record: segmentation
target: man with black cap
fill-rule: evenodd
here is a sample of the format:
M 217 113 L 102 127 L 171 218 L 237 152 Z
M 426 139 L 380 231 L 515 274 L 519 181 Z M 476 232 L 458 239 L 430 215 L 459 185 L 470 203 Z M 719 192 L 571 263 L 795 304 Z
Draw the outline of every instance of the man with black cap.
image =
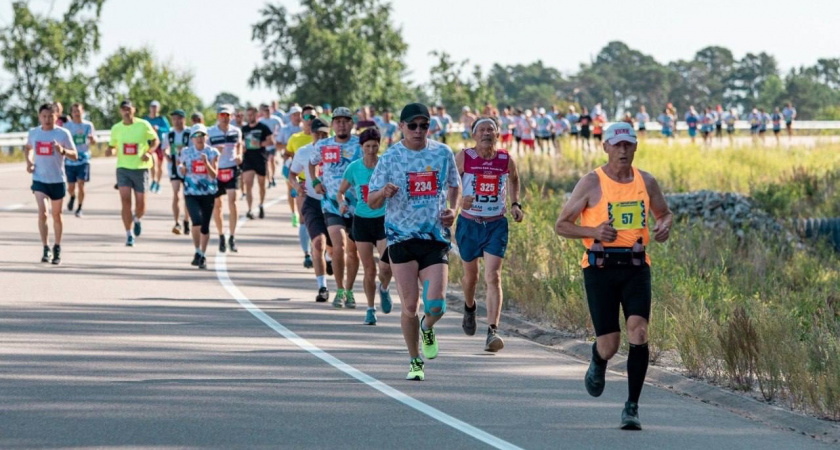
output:
M 154 160 L 150 152 L 158 147 L 160 142 L 156 132 L 147 121 L 135 118 L 136 109 L 130 100 L 124 100 L 120 105 L 122 121 L 112 127 L 107 155 L 117 154 L 117 184 L 120 195 L 122 209 L 121 214 L 126 233 L 126 246 L 134 246 L 136 236 L 141 234 L 142 229 L 140 221 L 145 212 L 145 194 L 149 181 L 149 171 L 154 165 Z M 135 199 L 135 210 L 132 214 L 132 191 Z
M 448 255 L 451 245 L 451 231 L 460 195 L 460 178 L 453 152 L 447 145 L 427 139 L 431 116 L 427 106 L 417 103 L 404 106 L 400 116 L 400 127 L 404 137 L 381 157 L 370 180 L 367 204 L 372 210 L 386 205 L 385 224 L 388 253 L 403 307 L 401 321 L 402 331 L 411 358 L 410 369 L 406 379 L 421 380 L 425 379 L 424 364 L 419 353 L 418 340 L 422 341 L 422 350 L 425 358 L 432 359 L 438 355 L 438 345 L 433 326 L 444 314 L 446 309 L 445 296 L 448 273 Z M 422 296 L 425 314 L 422 320 L 418 320 L 419 293 L 418 280 L 423 287 Z
M 236 202 L 237 198 L 237 190 L 240 186 L 240 165 L 243 159 L 242 152 L 242 133 L 240 129 L 230 124 L 234 111 L 233 105 L 221 105 L 217 111 L 217 124 L 208 129 L 207 136 L 209 140 L 209 144 L 220 152 L 217 180 L 218 188 L 214 211 L 214 220 L 219 236 L 219 252 L 224 253 L 229 246 L 231 252 L 237 252 L 235 236 L 238 214 Z M 223 225 L 223 199 L 226 195 L 229 214 L 229 241 L 226 242 Z
M 246 111 L 246 122 L 241 128 L 242 135 L 245 143 L 245 150 L 242 165 L 244 189 L 248 208 L 246 215 L 250 220 L 255 218 L 252 212 L 253 198 L 252 194 L 255 174 L 258 178 L 259 198 L 259 218 L 265 218 L 264 208 L 264 201 L 266 188 L 267 162 L 267 156 L 266 147 L 274 143 L 273 131 L 267 126 L 259 121 L 256 107 L 249 107 Z
M 316 297 L 316 302 L 325 302 L 330 298 L 326 280 L 327 264 L 325 257 L 325 251 L 329 243 L 329 238 L 327 226 L 321 204 L 323 196 L 316 191 L 312 183 L 313 178 L 310 176 L 305 178 L 303 186 L 299 176 L 308 170 L 309 162 L 318 142 L 328 138 L 331 130 L 328 124 L 319 118 L 312 118 L 309 124 L 312 142 L 296 149 L 292 162 L 289 180 L 293 188 L 298 194 L 298 198 L 305 197 L 300 209 L 305 228 L 312 243 L 312 261 L 318 285 L 318 293 Z M 315 174 L 320 174 L 321 170 L 320 165 Z
M 615 355 L 621 342 L 620 311 L 623 311 L 629 345 L 627 365 L 629 395 L 621 416 L 621 428 L 627 430 L 641 430 L 638 409 L 638 403 L 648 366 L 649 355 L 647 330 L 651 307 L 651 282 L 650 259 L 646 252 L 650 237 L 647 220 L 651 211 L 657 222 L 653 228 L 655 242 L 665 242 L 669 237 L 672 220 L 672 215 L 662 192 L 653 176 L 632 166 L 637 146 L 636 133 L 632 125 L 619 121 L 608 128 L 604 137 L 603 147 L 609 162 L 583 177 L 574 189 L 557 220 L 555 230 L 558 235 L 571 239 L 582 239 L 586 250 L 581 263 L 587 300 L 596 336 L 590 365 L 585 377 L 585 386 L 588 393 L 597 398 L 604 390 L 607 361 Z
M 183 234 L 190 235 L 190 229 L 188 217 L 188 213 L 185 206 L 183 213 L 183 230 L 179 221 L 181 214 L 180 204 L 181 190 L 184 181 L 178 170 L 178 158 L 182 150 L 190 145 L 190 130 L 185 128 L 185 119 L 186 113 L 180 109 L 176 109 L 169 114 L 172 121 L 172 127 L 168 133 L 164 134 L 161 146 L 169 163 L 169 168 L 170 172 L 169 176 L 173 191 L 172 208 L 173 216 L 175 223 L 172 232 L 177 235 Z
M 354 206 L 356 199 L 354 195 L 347 195 L 346 200 L 349 212 L 342 214 L 337 196 L 344 173 L 349 164 L 363 156 L 358 136 L 352 134 L 353 116 L 349 108 L 339 107 L 333 112 L 332 125 L 335 136 L 319 141 L 310 157 L 308 172 L 316 192 L 323 195 L 322 206 L 333 250 L 332 259 L 337 291 L 333 301 L 333 307 L 355 308 L 355 301 L 352 289 L 358 272 L 360 262 L 356 246 L 349 232 L 352 228 Z M 317 176 L 316 171 L 318 164 L 322 165 L 322 176 Z

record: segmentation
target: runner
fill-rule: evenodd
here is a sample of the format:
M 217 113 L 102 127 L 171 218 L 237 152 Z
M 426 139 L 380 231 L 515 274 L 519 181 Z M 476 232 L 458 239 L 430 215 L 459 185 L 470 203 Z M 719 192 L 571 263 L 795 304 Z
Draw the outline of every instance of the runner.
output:
M 792 105 L 792 103 L 788 102 L 785 107 L 782 111 L 782 113 L 785 119 L 786 129 L 789 139 L 792 139 L 792 122 L 796 119 L 797 113 L 796 109 Z
M 783 118 L 779 108 L 775 107 L 774 111 L 771 116 L 773 131 L 776 141 L 777 145 L 781 144 L 780 143 L 780 139 L 779 135 L 781 130 L 781 122 Z
M 446 108 L 442 105 L 438 107 L 438 113 L 437 115 L 440 121 L 441 125 L 440 138 L 440 142 L 447 144 L 447 137 L 450 131 L 451 125 L 453 121 L 450 115 L 446 113 Z
M 535 130 L 537 126 L 536 122 L 532 116 L 532 112 L 530 109 L 526 109 L 523 116 L 518 123 L 519 134 L 521 139 L 522 145 L 525 150 L 529 148 L 533 153 L 535 150 Z
M 686 112 L 685 117 L 685 121 L 688 129 L 688 133 L 691 139 L 691 143 L 694 144 L 696 139 L 698 124 L 700 120 L 694 107 L 695 106 L 690 106 L 690 109 Z
M 604 128 L 606 124 L 606 117 L 604 112 L 600 104 L 596 104 L 595 108 L 592 114 L 593 136 L 599 144 L 603 141 L 602 140 Z
M 432 106 L 431 110 L 431 114 L 430 127 L 428 133 L 429 138 L 439 141 L 441 141 L 442 137 L 443 124 L 440 118 L 437 113 L 437 106 Z
M 553 119 L 546 114 L 546 109 L 541 107 L 538 111 L 538 116 L 535 121 L 536 123 L 536 138 L 540 148 L 540 153 L 547 153 L 552 150 L 549 147 L 549 142 L 554 140 L 555 128 Z
M 673 128 L 675 122 L 675 118 L 669 109 L 665 108 L 661 114 L 659 115 L 657 120 L 661 127 L 661 135 L 667 139 L 665 140 L 669 140 L 674 137 Z
M 182 150 L 190 145 L 190 130 L 185 128 L 185 117 L 186 113 L 180 109 L 176 109 L 170 115 L 172 122 L 172 127 L 169 132 L 163 136 L 163 141 L 161 145 L 169 164 L 170 180 L 173 191 L 172 208 L 173 217 L 175 224 L 173 227 L 172 232 L 177 235 L 183 234 L 189 236 L 190 230 L 188 212 L 186 208 L 186 202 L 183 212 L 183 230 L 178 219 L 181 217 L 180 199 L 182 195 L 181 187 L 184 180 L 178 169 L 178 158 Z
M 592 117 L 586 107 L 583 107 L 581 114 L 578 117 L 578 122 L 580 126 L 580 138 L 582 141 L 582 148 L 584 148 L 587 153 L 591 152 L 592 148 L 590 144 L 590 140 L 591 134 L 590 127 L 592 123 Z
M 184 180 L 184 190 L 186 203 L 193 225 L 191 232 L 195 253 L 191 264 L 201 269 L 206 269 L 206 251 L 209 241 L 210 224 L 213 218 L 213 211 L 220 191 L 216 180 L 219 169 L 220 154 L 218 150 L 207 145 L 208 129 L 202 124 L 196 124 L 191 128 L 190 133 L 193 145 L 184 148 L 178 158 L 180 175 Z
M 725 118 L 726 125 L 727 129 L 727 133 L 729 140 L 731 146 L 733 142 L 733 135 L 735 131 L 735 124 L 738 119 L 738 114 L 735 108 L 731 108 Z
M 346 213 L 349 209 L 345 200 L 345 193 L 352 188 L 356 198 L 361 200 L 356 203 L 351 235 L 357 247 L 364 271 L 363 284 L 368 307 L 364 324 L 369 325 L 376 325 L 375 292 L 378 291 L 380 295 L 380 304 L 384 313 L 389 314 L 392 307 L 389 285 L 392 276 L 387 254 L 384 222 L 385 206 L 374 210 L 368 207 L 367 202 L 370 178 L 378 162 L 381 137 L 378 131 L 374 128 L 362 132 L 358 138 L 363 151 L 363 158 L 350 163 L 345 171 L 337 196 L 342 212 Z M 374 258 L 374 247 L 378 251 L 380 258 L 378 270 L 379 280 L 378 289 L 376 284 L 377 272 L 377 265 Z
M 84 120 L 84 107 L 79 103 L 74 103 L 71 107 L 71 119 L 62 126 L 70 132 L 77 150 L 78 159 L 65 158 L 65 170 L 70 196 L 67 206 L 68 211 L 73 211 L 77 196 L 76 189 L 78 185 L 78 205 L 75 213 L 75 217 L 82 217 L 82 208 L 85 197 L 85 185 L 90 179 L 90 162 L 91 154 L 89 146 L 96 144 L 94 125 L 90 121 Z
M 54 111 L 57 117 L 55 122 L 56 126 L 60 127 L 64 127 L 64 123 L 65 124 L 70 121 L 70 118 L 63 114 L 63 104 L 59 101 L 53 102 Z
M 252 212 L 253 200 L 253 187 L 255 174 L 257 176 L 259 195 L 259 218 L 264 218 L 264 204 L 266 188 L 267 159 L 266 147 L 274 143 L 273 133 L 270 128 L 258 120 L 257 109 L 250 106 L 246 111 L 247 122 L 241 129 L 245 144 L 245 149 L 242 166 L 244 188 L 248 209 L 246 215 L 250 220 L 255 218 Z
M 241 129 L 247 122 L 245 120 L 245 113 L 243 109 L 237 108 L 235 111 L 233 120 L 231 121 L 231 125 Z
M 354 205 L 356 200 L 354 195 L 347 195 L 348 213 L 342 213 L 337 198 L 338 191 L 347 166 L 354 161 L 363 158 L 358 136 L 352 134 L 352 113 L 349 108 L 339 107 L 333 112 L 332 125 L 335 136 L 320 141 L 310 157 L 307 177 L 311 177 L 315 191 L 323 196 L 321 203 L 332 247 L 332 256 L 334 276 L 338 288 L 332 303 L 334 307 L 356 308 L 353 289 L 359 266 L 359 257 L 353 236 L 348 234 L 352 229 Z M 322 164 L 322 177 L 315 176 L 318 164 Z
M 562 143 L 565 138 L 566 133 L 570 132 L 571 128 L 571 125 L 566 117 L 558 113 L 554 119 L 555 132 L 553 134 L 553 144 L 556 149 L 558 157 L 562 157 Z
M 427 140 L 426 135 L 431 115 L 425 105 L 413 103 L 404 107 L 400 116 L 400 125 L 404 138 L 381 157 L 374 171 L 369 185 L 368 206 L 374 210 L 386 205 L 385 224 L 388 254 L 402 304 L 401 326 L 410 357 L 410 370 L 405 379 L 421 381 L 425 379 L 424 365 L 417 342 L 422 339 L 423 355 L 430 360 L 437 357 L 439 348 L 433 325 L 444 316 L 446 308 L 445 297 L 448 273 L 448 252 L 451 246 L 450 238 L 460 194 L 459 175 L 452 150 L 446 145 Z M 423 287 L 424 318 L 418 321 L 419 293 L 418 281 Z
M 191 126 L 193 126 L 199 124 L 204 124 L 205 122 L 204 118 L 203 113 L 202 113 L 198 111 L 194 111 L 191 115 Z
M 505 149 L 510 153 L 513 140 L 513 131 L 516 126 L 514 119 L 511 115 L 511 109 L 510 106 L 503 108 L 502 115 L 500 119 L 500 130 L 501 142 Z
M 715 117 L 715 134 L 719 141 L 722 142 L 723 135 L 722 130 L 724 118 L 724 112 L 722 107 L 719 103 L 714 111 Z
M 168 120 L 164 117 L 159 115 L 161 104 L 156 99 L 149 104 L 149 114 L 143 119 L 151 124 L 158 136 L 159 142 L 163 142 L 163 136 L 169 132 L 170 126 Z M 160 189 L 160 181 L 162 177 L 164 154 L 163 150 L 159 147 L 152 149 L 152 153 L 155 159 L 151 185 L 150 192 L 155 193 L 159 193 Z
M 276 187 L 275 170 L 276 163 L 275 159 L 276 151 L 275 141 L 280 130 L 283 126 L 283 122 L 276 116 L 272 115 L 268 105 L 262 104 L 260 107 L 260 122 L 266 125 L 272 132 L 273 141 L 266 147 L 267 159 L 267 166 L 268 188 Z
M 470 133 L 473 123 L 476 119 L 476 115 L 472 112 L 469 106 L 464 106 L 462 109 L 462 115 L 460 121 L 463 127 L 462 137 L 465 142 L 471 138 Z
M 641 427 L 638 411 L 638 404 L 649 361 L 648 338 L 647 330 L 651 306 L 651 283 L 650 260 L 645 251 L 650 239 L 647 220 L 651 210 L 657 222 L 653 229 L 655 242 L 664 242 L 668 239 L 672 222 L 672 216 L 663 194 L 653 176 L 632 166 L 637 146 L 635 131 L 628 124 L 616 123 L 608 129 L 603 147 L 608 156 L 608 162 L 582 178 L 566 203 L 556 223 L 556 234 L 569 239 L 582 239 L 587 250 L 582 261 L 584 284 L 591 317 L 595 329 L 596 341 L 592 347 L 592 358 L 584 381 L 589 395 L 599 397 L 604 390 L 607 361 L 615 355 L 621 342 L 619 318 L 619 306 L 624 314 L 630 350 L 627 362 L 629 394 L 622 413 L 621 429 L 638 431 Z
M 286 125 L 282 127 L 277 135 L 276 142 L 276 146 L 280 152 L 282 160 L 282 172 L 283 176 L 286 180 L 288 194 L 287 199 L 291 215 L 291 225 L 296 228 L 299 226 L 299 217 L 296 199 L 297 194 L 291 187 L 289 179 L 289 168 L 291 164 L 293 153 L 287 153 L 286 149 L 289 139 L 293 134 L 300 133 L 301 129 L 302 115 L 302 109 L 298 106 L 292 106 L 289 110 L 287 117 L 289 121 Z
M 638 125 L 638 130 L 639 138 L 642 139 L 645 137 L 646 133 L 647 123 L 650 122 L 650 115 L 646 112 L 646 108 L 643 104 L 639 111 L 636 115 L 636 121 Z
M 384 137 L 387 141 L 387 146 L 386 148 L 391 146 L 395 141 L 399 140 L 398 134 L 399 130 L 398 124 L 392 119 L 392 114 L 390 109 L 386 108 L 383 113 L 383 128 L 381 131 Z
M 303 146 L 296 150 L 290 170 L 290 180 L 299 197 L 305 197 L 301 209 L 305 227 L 312 242 L 314 270 L 318 286 L 318 293 L 316 297 L 316 302 L 328 302 L 329 296 L 325 272 L 327 264 L 325 257 L 329 237 L 326 223 L 321 205 L 322 195 L 317 193 L 312 184 L 312 177 L 306 177 L 304 186 L 300 184 L 300 178 L 308 169 L 309 161 L 316 150 L 315 146 L 319 141 L 329 138 L 331 130 L 327 123 L 318 118 L 313 118 L 310 125 L 311 129 L 312 143 Z
M 333 114 L 331 106 L 329 103 L 326 103 L 322 105 L 323 111 L 318 111 L 319 115 L 320 118 L 326 122 L 324 123 L 331 124 L 332 122 L 332 114 Z
M 38 205 L 38 227 L 43 249 L 41 263 L 61 264 L 61 242 L 63 231 L 63 218 L 62 214 L 63 200 L 66 194 L 65 175 L 65 163 L 67 159 L 75 161 L 78 157 L 73 138 L 67 129 L 56 126 L 57 115 L 52 104 L 46 103 L 39 106 L 39 126 L 29 130 L 25 148 L 26 170 L 33 175 L 31 189 Z M 54 245 L 50 250 L 48 240 L 48 231 L 47 212 L 49 208 L 53 219 Z
M 295 199 L 297 211 L 302 215 L 305 198 L 297 193 L 292 182 L 291 166 L 295 155 L 300 148 L 313 142 L 313 138 L 311 128 L 312 121 L 317 118 L 317 114 L 313 105 L 305 105 L 302 109 L 302 130 L 292 135 L 288 138 L 288 142 L 285 146 L 285 155 L 288 159 L 288 169 L 284 166 L 288 171 L 289 192 Z M 300 245 L 304 253 L 304 268 L 313 268 L 313 263 L 310 253 L 310 238 L 306 226 L 299 227 L 298 233 Z M 299 169 L 297 173 L 298 178 L 304 179 L 305 169 Z M 293 220 L 292 225 L 297 228 L 300 222 Z M 292 219 L 296 219 L 294 215 Z
M 121 202 L 121 215 L 126 234 L 126 246 L 132 247 L 135 243 L 135 237 L 139 237 L 142 231 L 141 220 L 145 212 L 145 194 L 149 181 L 149 170 L 154 166 L 154 158 L 150 155 L 151 149 L 157 149 L 159 144 L 157 133 L 147 121 L 135 118 L 135 108 L 130 100 L 123 100 L 120 105 L 120 112 L 123 120 L 112 127 L 108 151 L 108 156 L 117 155 L 117 167 L 116 176 Z M 135 209 L 132 214 L 132 192 L 134 195 Z
M 750 131 L 753 143 L 753 144 L 757 143 L 759 130 L 762 117 L 761 116 L 757 108 L 754 108 L 748 116 L 748 120 L 750 124 Z
M 241 171 L 239 167 L 243 160 L 242 130 L 229 124 L 235 109 L 230 105 L 223 105 L 217 109 L 217 124 L 206 131 L 208 144 L 218 150 L 220 154 L 217 165 L 219 170 L 216 179 L 218 193 L 215 198 L 214 219 L 219 237 L 219 252 L 223 253 L 229 248 L 231 252 L 238 252 L 235 240 L 238 216 L 237 201 L 237 191 L 240 187 Z M 223 217 L 223 196 L 227 196 L 228 204 L 229 235 L 227 243 L 224 232 Z
M 460 214 L 457 220 L 456 239 L 464 268 L 462 283 L 465 300 L 465 309 L 462 321 L 462 328 L 469 337 L 476 333 L 475 314 L 476 310 L 475 297 L 476 286 L 478 282 L 479 258 L 484 258 L 488 330 L 484 351 L 497 352 L 504 348 L 504 341 L 497 334 L 502 302 L 501 268 L 508 241 L 507 198 L 511 199 L 511 214 L 516 222 L 521 222 L 524 216 L 519 199 L 520 181 L 514 159 L 504 150 L 497 150 L 498 128 L 496 119 L 484 116 L 474 123 L 473 134 L 476 138 L 476 146 L 460 152 L 455 157 L 463 188 Z
M 580 147 L 581 144 L 580 139 L 580 131 L 578 125 L 580 121 L 580 114 L 577 113 L 574 105 L 570 105 L 568 109 L 568 113 L 566 115 L 566 119 L 568 120 L 571 127 L 570 130 L 570 135 L 575 142 L 575 147 Z
M 711 142 L 713 135 L 716 119 L 714 113 L 710 107 L 706 107 L 705 111 L 702 115 L 702 133 L 704 144 L 711 145 Z

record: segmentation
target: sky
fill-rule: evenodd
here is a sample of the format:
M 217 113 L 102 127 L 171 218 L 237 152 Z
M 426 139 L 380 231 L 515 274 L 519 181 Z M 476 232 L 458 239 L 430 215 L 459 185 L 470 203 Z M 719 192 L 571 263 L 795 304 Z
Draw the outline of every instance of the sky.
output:
M 735 0 L 706 0 L 689 7 L 674 0 L 634 2 L 607 0 L 588 2 L 557 0 L 430 0 L 418 1 L 393 0 L 393 23 L 400 28 L 409 47 L 406 60 L 412 82 L 426 82 L 435 59 L 428 54 L 435 50 L 446 50 L 457 60 L 467 59 L 487 70 L 494 64 L 528 64 L 539 59 L 566 74 L 575 72 L 581 63 L 589 62 L 609 41 L 620 40 L 664 63 L 679 59 L 691 59 L 697 50 L 710 45 L 727 46 L 738 59 L 747 53 L 765 51 L 775 56 L 782 70 L 815 63 L 820 57 L 840 57 L 840 34 L 837 30 L 840 0 L 763 0 L 759 2 Z M 220 91 L 232 92 L 243 100 L 258 103 L 272 99 L 276 94 L 270 89 L 248 87 L 247 79 L 261 58 L 259 44 L 251 41 L 251 26 L 259 20 L 259 9 L 269 0 L 106 0 L 101 19 L 102 49 L 93 62 L 95 66 L 120 47 L 150 46 L 161 61 L 194 72 L 196 91 L 204 102 L 210 103 Z M 33 9 L 59 17 L 70 0 L 28 0 Z M 0 0 L 0 27 L 10 23 L 12 0 Z M 292 0 L 270 0 L 294 12 L 300 9 L 299 2 Z

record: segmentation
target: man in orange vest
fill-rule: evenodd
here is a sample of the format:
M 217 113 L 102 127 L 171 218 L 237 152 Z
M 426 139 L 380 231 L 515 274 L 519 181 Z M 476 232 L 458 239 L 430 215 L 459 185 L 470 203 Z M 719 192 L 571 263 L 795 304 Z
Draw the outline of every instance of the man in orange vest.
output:
M 585 386 L 590 395 L 597 397 L 603 393 L 607 361 L 617 353 L 620 342 L 619 307 L 624 313 L 630 349 L 627 364 L 629 395 L 622 414 L 621 429 L 641 430 L 638 412 L 638 403 L 648 366 L 649 356 L 647 331 L 651 305 L 651 282 L 650 259 L 645 250 L 650 238 L 647 220 L 651 211 L 656 221 L 653 231 L 655 241 L 664 242 L 668 239 L 672 223 L 672 215 L 661 190 L 653 176 L 632 166 L 637 146 L 636 132 L 629 123 L 619 122 L 610 126 L 605 133 L 603 147 L 608 156 L 608 162 L 585 176 L 579 181 L 557 220 L 555 230 L 558 235 L 572 239 L 582 239 L 587 249 L 582 261 L 584 281 L 591 318 L 595 329 L 596 341 L 593 345 L 591 362 L 585 378 Z

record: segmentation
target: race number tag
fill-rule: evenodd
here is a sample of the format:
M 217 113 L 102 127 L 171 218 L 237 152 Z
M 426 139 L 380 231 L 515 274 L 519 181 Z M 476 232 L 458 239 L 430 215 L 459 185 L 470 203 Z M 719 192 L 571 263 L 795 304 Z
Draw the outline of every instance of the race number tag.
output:
M 36 154 L 42 156 L 53 156 L 53 142 L 44 142 L 38 141 L 40 142 L 36 142 Z
M 365 203 L 367 203 L 368 199 L 369 189 L 369 185 L 366 184 L 361 186 L 362 198 Z
M 437 180 L 437 171 L 429 171 L 425 172 L 409 172 L 409 195 L 413 197 L 432 196 L 437 194 L 438 187 Z
M 475 191 L 477 195 L 490 196 L 497 196 L 499 191 L 499 176 L 492 174 L 480 174 L 475 176 Z
M 207 167 L 204 161 L 199 160 L 195 160 L 193 161 L 192 162 L 192 173 L 196 175 L 206 175 L 207 173 Z
M 321 146 L 322 158 L 323 163 L 336 163 L 340 162 L 341 149 L 340 146 Z
M 323 177 L 323 167 L 322 163 L 319 163 L 315 168 L 315 172 L 316 178 L 320 178 L 319 179 Z
M 73 136 L 73 140 L 75 145 L 84 145 L 86 142 L 86 135 L 84 134 L 74 134 Z
M 226 168 L 224 169 L 219 169 L 218 174 L 218 180 L 222 182 L 227 182 L 233 179 L 234 169 L 232 168 Z
M 613 220 L 613 227 L 617 230 L 634 230 L 646 228 L 646 222 L 644 201 L 638 200 L 639 201 L 608 203 L 609 220 Z
M 138 144 L 136 143 L 124 143 L 123 146 L 123 154 L 126 155 L 137 155 L 138 153 Z

